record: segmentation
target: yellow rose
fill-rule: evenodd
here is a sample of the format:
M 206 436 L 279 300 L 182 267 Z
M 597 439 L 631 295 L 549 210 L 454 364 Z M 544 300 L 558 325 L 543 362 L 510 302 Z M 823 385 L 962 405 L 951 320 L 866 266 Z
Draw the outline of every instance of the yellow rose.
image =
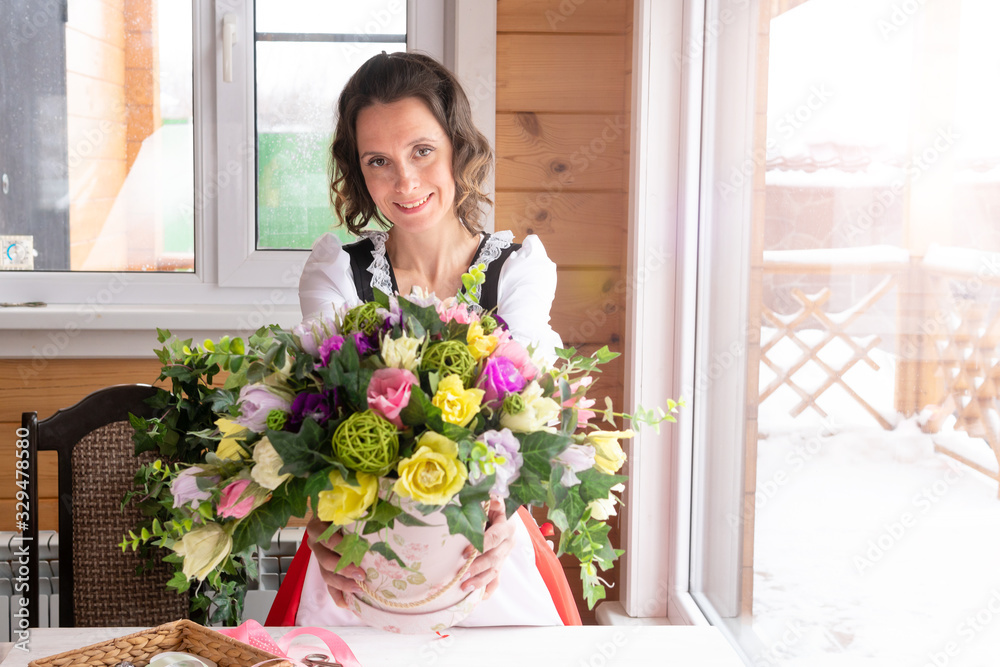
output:
M 404 336 L 394 340 L 389 332 L 384 338 L 382 344 L 382 355 L 387 367 L 404 369 L 416 372 L 420 362 L 420 349 L 423 343 L 423 338 L 415 338 Z
M 524 409 L 516 414 L 502 413 L 500 421 L 501 426 L 515 432 L 528 433 L 541 430 L 546 430 L 547 423 L 559 417 L 561 407 L 557 402 L 550 398 L 544 396 L 542 389 L 538 382 L 533 380 L 525 388 L 520 395 L 524 403 Z
M 320 492 L 317 513 L 318 517 L 323 521 L 331 522 L 337 525 L 345 525 L 355 522 L 363 516 L 375 501 L 378 490 L 378 476 L 360 472 L 356 473 L 358 486 L 351 486 L 345 481 L 339 471 L 335 470 L 329 474 L 330 481 L 333 486 L 332 490 Z
M 260 486 L 270 490 L 274 490 L 293 475 L 289 474 L 280 474 L 280 470 L 284 463 L 280 456 L 266 436 L 254 446 L 253 459 L 256 463 L 251 470 L 251 477 Z
M 587 434 L 584 444 L 591 444 L 595 449 L 595 467 L 601 472 L 608 474 L 614 474 L 621 468 L 627 458 L 618 441 L 619 438 L 630 438 L 634 436 L 633 430 L 624 431 L 594 431 Z
M 485 335 L 481 323 L 477 322 L 473 322 L 469 326 L 467 334 L 467 343 L 469 351 L 477 362 L 489 356 L 494 350 L 498 343 L 497 337 L 493 335 Z
M 248 429 L 236 423 L 229 419 L 221 418 L 215 422 L 223 437 L 216 450 L 216 454 L 219 458 L 233 460 L 238 460 L 248 458 L 248 453 L 242 443 L 248 433 Z
M 479 410 L 485 391 L 480 389 L 465 389 L 461 379 L 458 375 L 450 374 L 440 381 L 435 395 L 432 400 L 433 405 L 441 409 L 443 421 L 465 427 L 475 416 Z
M 464 464 L 458 460 L 458 445 L 453 441 L 433 431 L 427 431 L 420 436 L 416 442 L 417 448 L 412 457 L 403 459 L 398 464 L 399 479 L 395 483 L 393 489 L 398 495 L 410 498 L 417 502 L 429 505 L 444 505 L 462 488 L 469 476 Z
M 232 538 L 219 523 L 209 523 L 185 534 L 181 540 L 174 545 L 173 550 L 183 558 L 182 572 L 188 579 L 195 578 L 202 581 L 221 563 L 230 552 L 232 547 Z

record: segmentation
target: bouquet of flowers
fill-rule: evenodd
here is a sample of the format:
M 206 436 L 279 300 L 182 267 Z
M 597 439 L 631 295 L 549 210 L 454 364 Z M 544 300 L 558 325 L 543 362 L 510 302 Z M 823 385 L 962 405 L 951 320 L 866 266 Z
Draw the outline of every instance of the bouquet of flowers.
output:
M 133 418 L 138 452 L 155 449 L 166 459 L 141 467 L 126 502 L 137 502 L 147 518 L 123 539 L 122 549 L 166 548 L 177 571 L 169 585 L 181 592 L 200 582 L 191 607 L 206 620 L 232 622 L 240 617 L 245 580 L 256 576 L 252 555 L 293 517 L 305 517 L 310 509 L 343 537 L 336 547 L 342 568 L 376 554 L 405 571 L 412 566 L 398 556 L 388 535 L 396 525 L 421 526 L 431 514 L 443 515 L 449 534 L 460 535 L 481 552 L 490 497 L 504 499 L 508 518 L 520 506 L 547 506 L 549 520 L 560 529 L 556 551 L 580 560 L 584 595 L 591 607 L 606 594 L 597 571 L 609 569 L 620 554 L 609 541 L 607 522 L 626 477 L 618 474 L 626 458 L 618 440 L 633 436 L 630 430 L 597 430 L 591 423 L 599 414 L 613 424 L 617 416 L 651 424 L 672 420 L 679 403 L 669 402 L 667 412 L 640 409 L 634 416 L 613 412 L 610 400 L 600 412 L 586 395 L 600 366 L 618 355 L 603 348 L 586 357 L 571 349 L 557 350 L 558 362 L 550 368 L 514 339 L 501 321 L 463 297 L 442 300 L 416 291 L 406 298 L 376 294 L 376 301 L 341 310 L 333 316 L 308 320 L 289 331 L 274 327 L 260 329 L 246 341 L 225 338 L 195 346 L 160 330 L 162 373 L 174 386 L 159 395 L 160 419 Z M 230 373 L 221 386 L 213 384 L 216 374 Z

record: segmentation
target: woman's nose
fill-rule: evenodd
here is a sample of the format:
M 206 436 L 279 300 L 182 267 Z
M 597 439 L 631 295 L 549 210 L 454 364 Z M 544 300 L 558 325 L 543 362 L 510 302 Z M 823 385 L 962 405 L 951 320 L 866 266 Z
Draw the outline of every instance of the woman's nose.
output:
M 396 190 L 402 193 L 409 192 L 417 188 L 418 183 L 416 169 L 412 166 L 403 164 L 396 169 Z

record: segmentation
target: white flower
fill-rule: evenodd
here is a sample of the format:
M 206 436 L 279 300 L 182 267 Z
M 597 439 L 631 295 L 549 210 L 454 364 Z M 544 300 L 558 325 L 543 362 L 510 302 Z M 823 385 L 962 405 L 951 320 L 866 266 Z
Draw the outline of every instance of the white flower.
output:
M 561 409 L 559 404 L 550 398 L 543 396 L 542 389 L 537 381 L 531 381 L 520 394 L 524 401 L 525 407 L 521 412 L 513 415 L 503 412 L 500 420 L 501 426 L 515 432 L 528 433 L 543 430 L 547 430 L 546 425 L 552 420 L 558 418 Z
M 270 490 L 275 490 L 286 480 L 292 476 L 291 474 L 280 474 L 279 472 L 284 463 L 279 455 L 267 437 L 263 437 L 254 447 L 253 457 L 255 464 L 251 470 L 251 477 L 260 486 Z
M 413 372 L 417 371 L 421 358 L 419 352 L 424 339 L 405 336 L 395 339 L 391 338 L 391 332 L 384 337 L 382 345 L 382 355 L 387 367 L 405 369 Z
M 598 499 L 591 501 L 588 506 L 591 512 L 591 518 L 601 521 L 605 521 L 611 516 L 615 516 L 617 513 L 615 508 L 619 501 L 613 493 L 606 499 Z M 624 491 L 624 485 L 620 483 L 610 488 L 612 492 L 620 492 Z

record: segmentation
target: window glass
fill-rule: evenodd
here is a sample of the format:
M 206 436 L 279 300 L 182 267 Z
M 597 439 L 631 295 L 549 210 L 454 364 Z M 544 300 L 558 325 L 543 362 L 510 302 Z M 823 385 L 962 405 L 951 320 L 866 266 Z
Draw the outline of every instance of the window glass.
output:
M 732 123 L 755 128 L 743 163 L 712 186 L 721 198 L 745 192 L 752 214 L 748 335 L 746 339 L 747 423 L 740 508 L 720 511 L 708 519 L 740 536 L 741 546 L 730 564 L 732 579 L 699 581 L 697 591 L 730 628 L 754 665 L 894 664 L 973 665 L 990 663 L 1000 650 L 1000 494 L 1000 406 L 996 384 L 1000 378 L 1000 176 L 1000 92 L 987 82 L 1000 70 L 1000 41 L 991 33 L 1000 22 L 1000 5 L 990 0 L 930 3 L 889 0 L 765 0 L 753 20 L 757 52 L 755 77 L 749 85 L 752 118 L 732 118 Z M 733 478 L 708 482 L 732 487 Z
M 50 271 L 194 271 L 192 68 L 192 8 L 190 0 L 124 0 L 97 3 L 79 0 L 62 3 L 37 0 L 9 0 L 0 16 L 0 173 L 0 239 L 3 243 L 0 268 Z
M 329 200 L 329 147 L 332 137 L 336 100 L 348 78 L 365 60 L 383 51 L 391 52 L 406 50 L 405 3 L 401 0 L 331 4 L 325 0 L 301 0 L 290 4 L 283 0 L 257 0 L 256 9 L 257 191 L 257 249 L 308 249 L 317 238 L 330 230 L 346 241 L 350 238 L 343 226 L 339 228 Z

